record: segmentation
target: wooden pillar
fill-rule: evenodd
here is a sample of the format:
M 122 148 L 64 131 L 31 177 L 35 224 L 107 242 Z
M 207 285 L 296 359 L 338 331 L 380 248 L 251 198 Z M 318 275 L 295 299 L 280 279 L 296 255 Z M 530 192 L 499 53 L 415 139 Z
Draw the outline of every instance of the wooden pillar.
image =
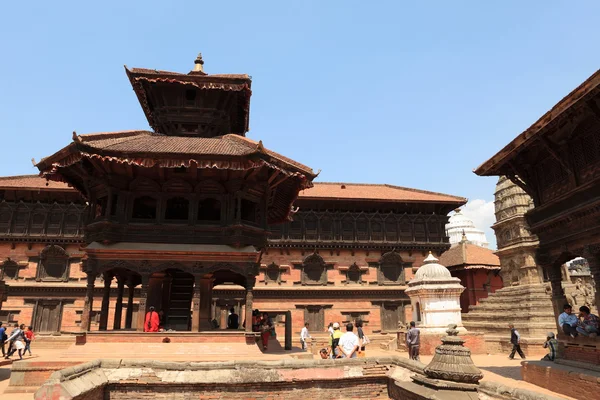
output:
M 148 274 L 143 274 L 142 277 L 141 290 L 139 302 L 138 312 L 137 319 L 138 317 L 136 330 L 144 332 L 144 325 L 145 317 L 147 310 L 147 302 L 148 290 L 150 275 Z
M 192 332 L 200 332 L 200 314 L 201 292 L 201 285 L 202 275 L 194 275 L 194 285 L 192 303 Z
M 245 315 L 246 326 L 245 328 L 246 332 L 252 332 L 252 322 L 253 300 L 253 294 L 254 280 L 248 280 L 246 287 Z
M 285 314 L 285 342 L 284 346 L 285 350 L 292 350 L 292 318 L 291 311 L 287 310 Z
M 81 320 L 81 331 L 86 332 L 90 330 L 91 321 L 91 317 L 93 309 L 94 288 L 96 276 L 94 272 L 87 272 L 87 280 L 86 293 L 84 301 L 84 305 Z
M 122 312 L 123 304 L 124 285 L 125 283 L 124 278 L 120 277 L 117 277 L 117 286 L 118 284 L 117 298 L 115 308 L 113 327 L 113 330 L 121 329 Z
M 558 333 L 562 333 L 562 329 L 558 323 L 558 319 L 559 315 L 563 312 L 563 308 L 567 301 L 562 285 L 562 280 L 561 265 L 556 263 L 550 265 L 546 267 L 548 271 L 551 286 L 552 290 L 552 301 L 555 317 L 555 323 L 558 329 Z
M 103 275 L 104 277 L 104 286 L 102 304 L 100 317 L 99 330 L 107 330 L 110 298 L 110 287 L 113 276 L 109 273 L 105 272 Z
M 128 300 L 126 314 L 125 325 L 125 329 L 131 329 L 132 325 L 133 309 L 134 294 L 135 288 L 131 279 L 128 283 Z
M 213 281 L 212 276 L 202 276 L 200 280 L 200 286 L 199 319 L 199 327 L 200 331 L 207 331 L 212 329 L 211 318 L 212 289 L 212 285 Z

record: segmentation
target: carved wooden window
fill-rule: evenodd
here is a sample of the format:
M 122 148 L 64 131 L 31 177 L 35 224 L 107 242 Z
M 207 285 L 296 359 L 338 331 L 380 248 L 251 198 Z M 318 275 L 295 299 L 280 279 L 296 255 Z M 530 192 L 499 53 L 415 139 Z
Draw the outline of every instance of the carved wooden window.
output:
M 432 241 L 437 242 L 441 240 L 441 227 L 439 221 L 435 220 L 430 220 L 427 225 L 429 236 L 429 241 Z
M 400 229 L 400 234 L 399 232 L 400 240 L 401 241 L 403 241 L 408 242 L 413 241 L 412 224 L 410 221 L 406 220 L 402 220 L 399 225 Z
M 151 220 L 155 220 L 157 215 L 157 200 L 149 196 L 142 196 L 134 199 L 133 206 L 132 214 L 132 218 L 136 219 Z
M 113 216 L 117 215 L 118 211 L 119 201 L 118 203 L 119 198 L 118 194 L 112 194 L 111 199 L 111 210 L 110 215 Z
M 17 209 L 13 224 L 11 231 L 12 234 L 25 234 L 27 230 L 27 226 L 29 219 L 29 211 L 26 207 L 22 205 Z
M 183 197 L 174 197 L 167 199 L 166 203 L 165 214 L 165 220 L 174 221 L 187 221 L 189 216 L 189 200 Z
M 49 213 L 46 231 L 47 235 L 60 235 L 63 216 L 63 210 L 55 209 Z
M 51 245 L 42 250 L 40 256 L 40 260 L 38 268 L 38 279 L 44 281 L 68 281 L 69 263 L 69 256 L 63 248 L 55 245 Z
M 258 223 L 258 205 L 256 202 L 246 199 L 241 199 L 240 212 L 241 220 L 247 222 L 254 223 L 252 224 Z
M 65 216 L 64 226 L 63 233 L 66 235 L 71 235 L 69 236 L 77 235 L 79 226 L 79 216 L 76 214 L 70 213 Z
M 376 218 L 371 220 L 371 240 L 376 241 L 382 241 L 383 239 L 383 225 L 380 219 Z
M 326 265 L 322 257 L 316 253 L 308 256 L 304 261 L 302 267 L 302 285 L 327 285 L 327 270 Z
M 280 267 L 274 263 L 270 263 L 272 264 L 268 265 L 265 271 L 265 282 L 270 283 L 280 283 L 281 278 L 281 274 Z
M 361 271 L 359 266 L 355 263 L 349 267 L 347 271 L 347 282 L 353 284 L 360 284 L 362 281 L 362 271 Z
M 322 216 L 319 222 L 320 228 L 320 239 L 323 240 L 332 240 L 333 238 L 333 221 L 331 217 L 327 216 Z
M 342 240 L 349 241 L 353 241 L 354 239 L 354 220 L 351 216 L 347 216 L 342 219 L 341 225 L 342 227 Z
M 95 218 L 103 217 L 107 215 L 106 214 L 108 203 L 108 197 L 106 196 L 102 196 L 104 197 L 101 197 L 96 200 L 95 211 Z
M 8 205 L 0 205 L 0 233 L 7 233 L 9 230 L 11 218 L 12 213 Z
M 291 239 L 295 239 L 297 240 L 302 239 L 302 225 L 303 221 L 301 216 L 297 214 L 294 218 L 294 220 L 290 222 L 289 227 L 289 238 Z
M 386 241 L 394 241 L 394 242 L 398 240 L 398 229 L 396 219 L 392 216 L 391 216 L 386 219 L 385 224 L 385 231 Z
M 31 218 L 30 227 L 30 231 L 29 229 L 30 234 L 34 235 L 38 235 L 43 234 L 44 230 L 45 218 L 45 214 L 39 213 L 34 213 Z
M 199 201 L 198 206 L 198 212 L 197 219 L 200 221 L 205 221 L 209 222 L 211 221 L 216 222 L 221 220 L 221 203 L 218 199 L 212 198 L 206 198 Z
M 309 240 L 313 241 L 317 239 L 317 227 L 318 223 L 317 218 L 314 214 L 311 213 L 306 216 L 304 220 L 305 234 L 305 240 Z
M 369 239 L 369 232 L 368 228 L 369 222 L 365 216 L 361 216 L 357 218 L 356 223 L 356 232 L 357 240 L 360 241 L 368 241 Z
M 380 284 L 401 284 L 405 283 L 403 262 L 401 256 L 397 253 L 393 251 L 385 254 L 381 257 L 379 265 L 378 282 Z
M 9 327 L 8 324 L 12 324 L 20 322 L 19 321 L 20 310 L 1 310 L 0 313 L 0 320 L 6 323 L 7 324 L 3 326 L 8 330 Z
M 2 268 L 1 275 L 3 280 L 14 280 L 18 279 L 19 271 L 19 267 L 17 263 L 13 261 L 6 261 L 2 264 Z
M 425 222 L 421 220 L 418 220 L 414 222 L 414 229 L 415 241 L 426 241 L 426 239 Z

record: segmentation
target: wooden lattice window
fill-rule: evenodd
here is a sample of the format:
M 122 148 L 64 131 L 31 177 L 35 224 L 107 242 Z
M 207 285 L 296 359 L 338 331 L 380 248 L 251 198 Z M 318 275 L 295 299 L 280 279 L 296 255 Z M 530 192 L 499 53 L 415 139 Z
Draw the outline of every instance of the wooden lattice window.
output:
M 371 240 L 378 241 L 382 241 L 383 239 L 383 224 L 379 218 L 376 218 L 371 220 Z
M 165 214 L 165 220 L 176 221 L 184 221 L 188 220 L 189 214 L 189 200 L 183 197 L 174 197 L 167 199 L 166 203 Z
M 356 232 L 357 240 L 360 241 L 368 241 L 369 239 L 369 222 L 365 216 L 363 215 L 362 215 L 357 218 L 356 223 Z
M 221 202 L 214 198 L 206 198 L 199 201 L 198 206 L 198 210 L 197 219 L 200 221 L 221 221 Z
M 332 240 L 333 238 L 333 221 L 331 217 L 327 216 L 322 216 L 319 222 L 320 228 L 320 239 L 323 240 Z
M 51 245 L 42 250 L 38 267 L 38 280 L 47 281 L 68 281 L 69 263 L 69 255 L 61 246 Z
M 27 228 L 30 213 L 28 209 L 24 206 L 20 206 L 16 212 L 11 231 L 12 234 L 26 234 Z
M 49 235 L 59 235 L 61 232 L 61 228 L 63 216 L 63 211 L 56 209 L 50 212 L 48 216 L 48 220 L 47 224 L 46 233 Z
M 398 229 L 396 220 L 392 215 L 385 220 L 385 229 L 386 241 L 394 241 L 394 242 L 398 240 Z
M 354 220 L 351 216 L 347 216 L 342 219 L 341 225 L 342 229 L 342 240 L 349 241 L 353 241 L 354 239 Z
M 265 271 L 265 282 L 270 283 L 280 283 L 281 278 L 281 274 L 280 267 L 274 263 L 270 263 L 272 264 L 268 265 Z
M 383 254 L 379 263 L 378 284 L 398 284 L 405 283 L 403 261 L 399 253 L 393 251 Z
M 155 198 L 148 196 L 142 196 L 134 199 L 133 203 L 132 216 L 133 219 L 154 220 L 156 219 L 157 211 L 157 201 Z
M 65 216 L 63 233 L 70 236 L 77 235 L 79 226 L 79 215 L 72 213 L 70 213 Z
M 9 260 L 10 261 L 6 261 L 2 264 L 1 277 L 2 280 L 14 280 L 18 279 L 19 271 L 19 267 L 17 263 Z
M 8 205 L 2 204 L 4 205 L 0 205 L 0 233 L 7 233 L 9 229 L 10 225 L 11 217 L 12 212 Z
M 349 267 L 347 273 L 347 281 L 348 283 L 359 284 L 362 282 L 362 271 L 361 271 L 359 266 L 355 263 Z
M 302 285 L 327 285 L 327 270 L 326 265 L 323 259 L 319 254 L 314 253 L 306 257 L 302 265 Z
M 305 234 L 305 240 L 309 240 L 313 241 L 317 239 L 317 227 L 318 223 L 317 218 L 314 214 L 311 213 L 306 216 L 304 220 Z
M 37 235 L 43 234 L 44 230 L 44 226 L 46 217 L 45 214 L 39 213 L 34 213 L 31 218 L 30 229 L 30 234 Z

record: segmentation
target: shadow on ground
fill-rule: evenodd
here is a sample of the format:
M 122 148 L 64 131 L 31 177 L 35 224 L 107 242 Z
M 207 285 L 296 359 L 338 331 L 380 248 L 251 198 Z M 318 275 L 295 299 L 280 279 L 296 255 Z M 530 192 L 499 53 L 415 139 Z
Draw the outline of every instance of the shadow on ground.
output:
M 517 380 L 522 380 L 521 372 L 521 368 L 520 364 L 515 366 L 493 366 L 479 367 L 481 370 L 490 372 L 503 377 L 512 379 Z

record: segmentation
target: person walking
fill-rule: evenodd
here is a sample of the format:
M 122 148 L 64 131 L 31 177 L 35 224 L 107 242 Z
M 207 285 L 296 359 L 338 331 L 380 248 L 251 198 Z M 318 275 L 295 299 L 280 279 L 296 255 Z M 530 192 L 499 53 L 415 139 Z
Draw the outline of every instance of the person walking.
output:
M 31 343 L 35 338 L 34 332 L 33 331 L 32 326 L 28 326 L 25 331 L 24 334 L 25 344 L 25 348 L 23 352 L 23 356 L 28 351 L 29 351 L 29 355 L 32 356 L 31 347 Z
M 8 339 L 11 343 L 11 349 L 5 357 L 5 359 L 9 359 L 17 350 L 18 352 L 19 358 L 22 359 L 23 351 L 25 348 L 24 340 L 25 336 L 24 335 L 24 330 L 25 326 L 23 323 L 15 328 Z
M 309 338 L 313 339 L 312 338 L 308 330 L 309 325 L 308 321 L 302 329 L 300 335 L 300 339 L 302 350 L 306 350 L 307 348 L 306 340 Z
M 370 343 L 369 339 L 368 338 L 364 333 L 363 328 L 363 321 L 360 319 L 356 319 L 355 323 L 357 330 L 357 335 L 359 339 L 358 357 L 362 358 L 366 356 L 365 351 L 366 345 Z
M 512 350 L 508 358 L 512 360 L 513 360 L 516 352 L 518 352 L 519 356 L 523 359 L 526 359 L 525 355 L 521 349 L 520 346 L 520 335 L 519 333 L 515 328 L 513 323 L 509 324 L 509 328 L 511 329 L 511 337 L 510 341 L 513 346 Z
M 268 315 L 268 313 L 264 312 L 266 313 L 263 313 L 260 327 L 261 331 L 261 336 L 263 348 L 264 352 L 268 350 L 268 346 L 269 340 L 271 336 L 271 332 L 273 328 L 272 324 Z
M 407 345 L 409 349 L 410 359 L 417 361 L 420 361 L 419 353 L 420 349 L 420 329 L 416 328 L 416 324 L 413 320 L 410 323 L 410 328 L 406 335 L 406 339 Z

